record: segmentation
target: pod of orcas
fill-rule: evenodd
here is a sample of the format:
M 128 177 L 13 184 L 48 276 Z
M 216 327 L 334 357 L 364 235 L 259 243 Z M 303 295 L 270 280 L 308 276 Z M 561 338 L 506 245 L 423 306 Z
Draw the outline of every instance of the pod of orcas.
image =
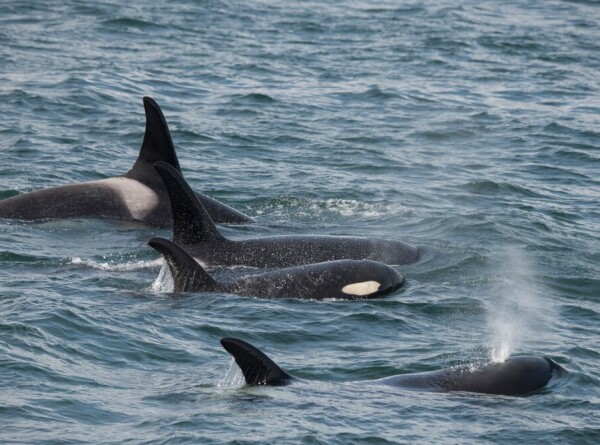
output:
M 217 292 L 264 298 L 337 299 L 362 299 L 379 297 L 395 291 L 404 284 L 404 277 L 390 265 L 404 265 L 419 261 L 419 251 L 414 247 L 396 240 L 350 237 L 298 235 L 229 240 L 221 234 L 215 224 L 242 224 L 254 222 L 252 218 L 216 200 L 192 190 L 183 177 L 168 126 L 160 107 L 152 98 L 144 97 L 146 128 L 138 157 L 131 169 L 123 175 L 99 180 L 65 185 L 29 192 L 0 201 L 0 218 L 27 221 L 76 218 L 100 218 L 136 221 L 159 227 L 172 227 L 173 241 L 160 238 L 152 238 L 148 244 L 163 255 L 173 278 L 175 292 Z M 438 391 L 462 391 L 508 395 L 522 395 L 544 387 L 551 379 L 561 376 L 565 370 L 549 358 L 535 356 L 514 356 L 502 363 L 455 367 L 436 371 L 387 377 L 374 382 L 410 389 Z M 220 341 L 241 368 L 247 385 L 285 385 L 299 380 L 283 370 L 261 351 L 240 339 L 225 338 Z M 241 266 L 275 269 L 221 282 L 215 280 L 203 267 Z
M 346 259 L 379 261 L 391 265 L 402 265 L 416 262 L 420 256 L 417 249 L 400 241 L 357 237 L 300 235 L 296 236 L 274 236 L 237 240 L 227 239 L 221 234 L 202 203 L 180 173 L 168 163 L 156 162 L 155 168 L 162 179 L 170 198 L 173 221 L 173 241 L 183 247 L 199 261 L 206 266 L 284 267 Z
M 364 260 L 341 260 L 310 264 L 273 270 L 226 282 L 217 282 L 207 273 L 197 261 L 178 245 L 165 239 L 153 238 L 148 244 L 164 256 L 173 278 L 175 292 L 218 292 L 265 298 L 292 298 L 320 300 L 325 299 L 345 299 L 372 298 L 393 292 L 403 284 L 404 279 L 394 268 L 379 262 Z
M 0 218 L 24 220 L 37 220 L 83 218 L 100 218 L 137 221 L 154 226 L 167 227 L 171 224 L 171 207 L 163 182 L 152 165 L 157 161 L 165 162 L 178 171 L 181 171 L 168 126 L 161 110 L 157 103 L 150 97 L 144 97 L 143 101 L 145 110 L 146 124 L 145 133 L 138 157 L 131 169 L 123 175 L 94 181 L 70 184 L 29 192 L 0 201 Z M 198 193 L 197 197 L 203 204 L 213 220 L 219 223 L 229 223 L 240 224 L 252 222 L 252 218 L 216 200 Z
M 513 356 L 500 363 L 492 362 L 481 364 L 465 365 L 434 371 L 398 375 L 375 380 L 374 383 L 412 390 L 446 392 L 468 392 L 512 396 L 524 395 L 545 387 L 551 380 L 561 377 L 566 371 L 550 358 L 535 356 Z M 247 342 L 234 338 L 223 338 L 220 343 L 232 356 L 242 371 L 246 384 L 250 386 L 262 385 L 281 386 L 300 381 L 281 368 L 265 354 Z

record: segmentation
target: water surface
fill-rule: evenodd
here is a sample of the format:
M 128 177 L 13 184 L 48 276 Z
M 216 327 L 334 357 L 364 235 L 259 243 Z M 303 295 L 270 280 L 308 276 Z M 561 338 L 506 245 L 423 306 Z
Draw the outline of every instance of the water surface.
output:
M 176 296 L 156 290 L 161 263 L 146 241 L 170 232 L 128 223 L 98 221 L 0 222 L 0 441 L 4 443 L 296 443 L 300 444 L 477 443 L 597 443 L 599 437 L 600 231 L 600 83 L 599 6 L 593 1 L 428 2 L 152 1 L 4 2 L 0 16 L 0 198 L 65 183 L 106 178 L 128 171 L 137 154 L 144 130 L 142 95 L 152 96 L 164 109 L 186 178 L 196 188 L 258 219 L 254 226 L 224 228 L 229 237 L 302 233 L 370 236 L 404 240 L 423 249 L 422 262 L 398 269 L 407 277 L 407 286 L 390 296 L 372 301 L 268 301 L 221 294 Z M 411 392 L 368 383 L 370 379 L 504 357 L 521 353 L 549 356 L 570 371 L 568 378 L 534 394 L 520 398 Z M 257 345 L 291 373 L 313 382 L 284 388 L 242 388 L 219 338 L 236 336 Z

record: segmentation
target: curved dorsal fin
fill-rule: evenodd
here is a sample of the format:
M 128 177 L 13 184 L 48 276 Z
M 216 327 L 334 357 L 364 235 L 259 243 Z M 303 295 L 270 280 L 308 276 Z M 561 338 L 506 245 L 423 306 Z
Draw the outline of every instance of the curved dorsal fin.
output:
M 180 292 L 212 291 L 216 290 L 218 283 L 198 264 L 194 258 L 174 243 L 168 240 L 160 238 L 153 238 L 147 243 L 164 256 L 173 278 L 175 291 Z
M 181 174 L 174 168 L 168 164 L 163 162 L 158 162 L 153 165 L 162 179 L 170 198 L 173 223 L 173 241 L 178 244 L 191 245 L 197 244 L 201 242 L 221 242 L 226 240 L 219 232 L 216 226 L 195 193 L 187 183 Z
M 247 385 L 267 385 L 278 386 L 287 384 L 293 377 L 283 370 L 262 352 L 253 346 L 241 340 L 234 338 L 223 338 L 220 342 L 225 349 L 232 355 L 237 364 L 243 372 Z
M 144 137 L 138 157 L 129 174 L 135 174 L 135 170 L 151 167 L 154 163 L 159 161 L 166 162 L 177 170 L 181 171 L 180 167 L 168 126 L 161 109 L 155 101 L 149 97 L 143 97 L 146 120 L 146 125 Z

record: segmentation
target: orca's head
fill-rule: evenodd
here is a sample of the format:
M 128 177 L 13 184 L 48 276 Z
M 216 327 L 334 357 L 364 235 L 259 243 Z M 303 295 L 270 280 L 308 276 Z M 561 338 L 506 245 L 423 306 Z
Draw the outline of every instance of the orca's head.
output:
M 350 260 L 349 263 L 353 266 L 347 270 L 348 274 L 344 274 L 343 281 L 342 294 L 348 298 L 372 298 L 390 293 L 398 289 L 405 281 L 404 277 L 392 267 L 379 262 L 367 260 Z M 360 281 L 355 281 L 355 276 L 360 276 L 365 279 Z
M 497 365 L 496 376 L 498 386 L 504 386 L 502 393 L 515 395 L 524 394 L 540 389 L 547 385 L 552 378 L 557 378 L 563 375 L 566 371 L 559 365 L 549 358 L 536 356 L 512 356 L 503 363 Z
M 382 287 L 386 287 L 385 293 L 389 293 L 393 292 L 398 289 L 404 284 L 405 280 L 404 276 L 400 274 L 397 270 L 392 267 L 388 265 L 385 265 L 386 273 L 386 279 L 385 279 Z

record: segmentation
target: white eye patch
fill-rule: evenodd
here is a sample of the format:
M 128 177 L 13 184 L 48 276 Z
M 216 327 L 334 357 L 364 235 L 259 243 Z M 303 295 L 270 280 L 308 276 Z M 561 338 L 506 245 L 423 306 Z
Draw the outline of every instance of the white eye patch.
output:
M 375 292 L 379 289 L 381 284 L 375 281 L 365 281 L 367 282 L 362 282 L 350 284 L 343 287 L 342 290 L 343 293 L 350 295 L 362 296 L 371 294 Z

